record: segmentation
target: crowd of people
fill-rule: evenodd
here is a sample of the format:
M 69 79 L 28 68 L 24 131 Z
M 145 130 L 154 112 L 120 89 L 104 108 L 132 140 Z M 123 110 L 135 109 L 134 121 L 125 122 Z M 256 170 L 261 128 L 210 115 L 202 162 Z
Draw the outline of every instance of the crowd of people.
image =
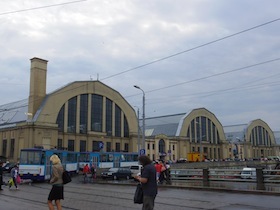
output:
M 170 184 L 170 165 L 166 162 L 162 160 L 152 161 L 148 158 L 150 157 L 144 155 L 139 157 L 139 162 L 143 167 L 142 171 L 140 176 L 134 177 L 143 185 L 143 195 L 144 193 L 143 202 L 143 210 L 152 210 L 154 207 L 154 201 L 156 197 L 157 193 L 157 185 L 165 183 Z M 64 199 L 64 190 L 62 176 L 64 169 L 58 156 L 53 154 L 50 159 L 52 163 L 52 172 L 51 177 L 50 184 L 52 184 L 52 188 L 49 194 L 48 199 L 48 206 L 50 210 L 53 210 L 55 205 L 58 210 L 63 209 L 59 200 Z M 85 182 L 89 180 L 89 178 L 96 179 L 96 168 L 93 164 L 90 166 L 86 163 L 83 168 L 83 173 Z M 11 171 L 10 176 L 11 176 L 10 180 L 8 184 L 10 189 L 13 185 L 18 190 L 18 182 L 20 184 L 18 166 L 16 165 Z M 2 190 L 1 186 L 3 183 L 3 176 L 2 163 L 0 163 L 0 190 Z
M 84 164 L 83 171 L 84 181 L 85 183 L 89 181 L 91 179 L 96 179 L 96 168 L 93 163 L 90 168 L 88 164 L 86 164 L 85 166 Z
M 168 184 L 170 184 L 170 167 L 169 163 L 162 160 L 158 160 L 156 161 L 155 162 L 156 173 L 157 183 L 159 184 L 163 184 L 164 182 L 164 181 Z

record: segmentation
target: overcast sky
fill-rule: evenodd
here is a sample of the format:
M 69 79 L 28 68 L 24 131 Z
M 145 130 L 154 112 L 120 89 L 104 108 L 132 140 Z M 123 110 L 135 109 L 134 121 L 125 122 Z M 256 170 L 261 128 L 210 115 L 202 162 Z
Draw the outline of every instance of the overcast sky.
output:
M 139 106 L 142 115 L 142 92 L 132 86 L 139 85 L 146 92 L 146 117 L 150 117 L 189 112 L 193 109 L 204 107 L 216 115 L 224 126 L 247 123 L 256 119 L 262 119 L 274 130 L 280 131 L 280 27 L 279 0 L 117 0 L 90 0 L 84 1 L 50 0 L 46 1 L 30 0 L 15 0 L 11 1 L 0 1 L 0 20 L 1 25 L 0 36 L 0 105 L 29 97 L 30 58 L 37 57 L 48 60 L 47 93 L 74 81 L 97 79 L 121 93 L 132 106 Z M 267 24 L 248 31 L 243 31 L 265 23 Z

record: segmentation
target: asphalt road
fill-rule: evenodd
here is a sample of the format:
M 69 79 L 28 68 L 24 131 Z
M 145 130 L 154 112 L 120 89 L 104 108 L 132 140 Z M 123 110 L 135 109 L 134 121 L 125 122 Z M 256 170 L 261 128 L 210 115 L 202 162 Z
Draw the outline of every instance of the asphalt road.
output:
M 194 210 L 201 209 L 224 210 L 279 210 L 279 196 L 275 195 L 270 195 L 243 193 L 236 193 L 226 192 L 197 190 L 185 188 L 168 187 L 159 187 L 159 192 L 155 202 L 155 210 Z M 88 183 L 84 184 L 81 177 L 75 177 L 71 183 L 65 185 L 65 198 L 62 202 L 63 209 L 78 210 L 87 210 L 91 209 L 100 210 L 120 210 L 141 209 L 141 205 L 133 203 L 133 196 L 135 189 L 135 185 L 122 185 L 117 182 L 111 183 Z M 47 210 L 47 197 L 52 185 L 45 183 L 34 183 L 32 184 L 21 184 L 19 190 L 13 189 L 9 190 L 8 187 L 3 187 L 4 191 L 0 191 L 0 209 L 7 210 Z

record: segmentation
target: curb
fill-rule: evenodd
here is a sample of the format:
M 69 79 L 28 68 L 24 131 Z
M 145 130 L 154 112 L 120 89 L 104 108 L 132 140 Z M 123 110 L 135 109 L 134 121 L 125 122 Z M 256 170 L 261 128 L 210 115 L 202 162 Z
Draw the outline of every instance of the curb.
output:
M 266 195 L 275 196 L 279 196 L 280 194 L 280 192 L 276 192 L 261 190 L 246 190 L 230 189 L 213 187 L 209 187 L 193 186 L 186 186 L 162 185 L 158 185 L 158 188 L 164 188 L 183 189 L 193 190 L 208 191 L 225 192 L 230 193 L 241 194 Z M 117 185 L 121 185 L 125 186 L 129 185 L 132 186 L 136 186 L 138 182 L 132 183 L 107 182 L 102 180 L 94 183 L 95 184 Z

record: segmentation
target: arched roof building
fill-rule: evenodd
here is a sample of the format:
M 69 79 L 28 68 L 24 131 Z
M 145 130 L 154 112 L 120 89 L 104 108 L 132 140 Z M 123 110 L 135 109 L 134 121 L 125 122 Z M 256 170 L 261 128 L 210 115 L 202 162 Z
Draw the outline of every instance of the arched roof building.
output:
M 247 124 L 227 126 L 223 126 L 214 114 L 205 108 L 200 108 L 190 111 L 192 112 L 151 118 L 146 119 L 146 134 L 147 138 L 146 145 L 149 154 L 155 158 L 163 158 L 163 156 L 168 156 L 172 159 L 186 158 L 189 153 L 198 153 L 202 152 L 205 157 L 209 159 L 216 159 L 237 158 L 246 159 L 258 157 L 265 157 L 279 154 L 279 147 L 276 143 L 274 134 L 268 125 L 260 119 L 252 121 Z
M 210 159 L 218 159 L 226 157 L 228 155 L 221 153 L 224 151 L 223 148 L 227 142 L 225 136 L 222 125 L 213 113 L 204 108 L 193 109 L 190 113 L 184 114 L 172 115 L 154 118 L 150 118 L 146 119 L 147 126 L 146 127 L 146 135 L 151 137 L 155 135 L 156 144 L 160 144 L 158 153 L 148 149 L 148 152 L 154 153 L 150 155 L 156 158 L 163 158 L 160 156 L 169 155 L 174 159 L 183 158 L 188 156 L 189 153 L 202 152 L 204 156 Z M 162 145 L 165 145 L 166 141 L 168 145 L 168 151 L 161 151 Z M 158 138 L 163 136 L 161 135 L 167 136 L 164 138 Z M 154 122 L 159 121 L 158 125 Z M 151 148 L 147 144 L 146 147 Z M 162 133 L 158 132 L 162 130 Z M 170 138 L 168 141 L 168 136 Z
M 254 158 L 261 157 L 259 158 L 277 155 L 279 154 L 279 146 L 276 141 L 275 136 L 273 132 L 267 123 L 260 119 L 251 121 L 247 124 L 224 126 L 225 134 L 228 141 L 236 145 L 235 152 L 233 152 L 238 154 L 240 158 Z
M 104 146 L 102 151 L 113 151 L 138 152 L 138 121 L 134 109 L 123 97 L 120 93 L 99 81 L 76 81 L 66 85 L 51 93 L 46 93 L 47 61 L 39 58 L 32 58 L 30 73 L 30 90 L 28 99 L 0 106 L 0 154 L 16 161 L 19 157 L 19 149 L 40 146 L 47 148 L 63 148 L 72 151 L 100 151 L 100 141 Z M 145 132 L 146 139 L 145 144 L 146 153 L 153 159 L 163 158 L 174 160 L 185 158 L 191 153 L 199 153 L 210 159 L 266 157 L 272 155 L 279 155 L 279 148 L 273 133 L 268 124 L 259 119 L 246 124 L 229 126 L 223 126 L 214 114 L 205 108 L 198 108 L 187 113 L 147 118 Z
M 71 151 L 100 151 L 99 142 L 103 142 L 104 147 L 103 151 L 121 151 L 128 152 L 137 151 L 137 135 L 138 129 L 137 118 L 134 110 L 128 102 L 122 97 L 120 93 L 99 81 L 80 81 L 73 82 L 51 93 L 46 94 L 46 83 L 47 61 L 39 58 L 32 58 L 31 63 L 30 88 L 29 99 L 0 106 L 0 114 L 1 118 L 0 127 L 0 133 L 2 137 L 0 140 L 0 151 L 3 155 L 15 160 L 19 159 L 19 151 L 23 148 L 30 148 L 36 146 L 42 146 L 47 149 L 52 148 L 66 148 Z

